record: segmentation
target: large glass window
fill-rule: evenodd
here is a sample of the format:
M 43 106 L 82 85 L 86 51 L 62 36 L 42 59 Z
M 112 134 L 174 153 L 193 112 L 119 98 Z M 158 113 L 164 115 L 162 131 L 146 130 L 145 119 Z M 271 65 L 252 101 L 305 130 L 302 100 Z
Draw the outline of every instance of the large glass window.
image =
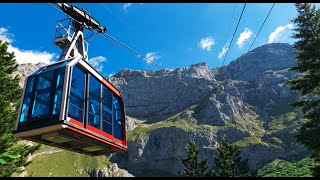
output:
M 21 109 L 20 122 L 26 121 L 27 120 L 28 112 L 29 108 L 31 104 L 32 88 L 33 88 L 34 80 L 35 79 L 34 76 L 30 76 L 27 81 L 26 89 L 25 91 L 23 103 Z
M 114 128 L 114 137 L 118 139 L 122 140 L 122 121 L 121 108 L 120 103 L 117 97 L 115 96 L 113 96 L 113 112 Z
M 35 117 L 47 114 L 49 113 L 50 100 L 51 94 L 51 87 L 54 82 L 53 80 L 54 72 L 55 71 L 48 71 L 50 72 L 45 72 L 38 75 L 38 80 L 36 85 L 35 96 L 35 97 L 33 102 L 32 117 Z
M 61 102 L 62 98 L 62 94 L 64 78 L 64 72 L 65 68 L 64 67 L 59 69 L 58 68 L 57 73 L 55 87 L 55 92 L 54 99 L 53 104 L 54 102 L 53 109 L 53 114 L 59 114 L 60 112 Z
M 71 84 L 71 87 L 69 99 L 69 105 L 68 116 L 69 116 L 82 123 L 83 123 L 84 115 L 84 102 L 85 82 L 85 73 L 80 67 L 76 66 L 73 67 L 73 68 Z
M 63 89 L 64 77 L 65 67 L 61 67 L 57 69 L 49 69 L 45 67 L 40 71 L 39 69 L 33 76 L 29 76 L 27 82 L 24 94 L 24 98 L 23 102 L 21 106 L 21 112 L 19 121 L 22 122 L 42 119 L 42 122 L 53 120 L 57 118 L 60 112 L 62 95 Z
M 112 132 L 112 93 L 109 89 L 104 86 L 103 87 L 103 119 L 102 130 L 107 133 L 111 135 L 113 135 Z
M 96 128 L 100 129 L 100 94 L 101 85 L 100 83 L 94 76 L 90 75 L 89 86 L 89 95 L 88 99 L 89 101 L 89 105 L 88 110 L 89 108 L 88 115 L 88 124 Z

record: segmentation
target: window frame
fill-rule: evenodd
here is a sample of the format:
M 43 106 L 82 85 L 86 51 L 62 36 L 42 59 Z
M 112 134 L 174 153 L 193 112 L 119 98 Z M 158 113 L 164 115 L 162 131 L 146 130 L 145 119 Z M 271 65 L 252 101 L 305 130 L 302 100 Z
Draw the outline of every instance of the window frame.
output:
M 25 83 L 25 85 L 23 91 L 23 95 L 21 99 L 21 104 L 19 108 L 19 112 L 17 120 L 16 130 L 27 130 L 46 126 L 46 125 L 59 123 L 59 118 L 61 111 L 61 104 L 63 103 L 60 103 L 60 111 L 57 112 L 59 113 L 53 114 L 54 106 L 54 98 L 56 91 L 57 79 L 59 72 L 59 71 L 63 71 L 63 77 L 65 76 L 67 69 L 66 71 L 66 66 L 59 66 L 59 67 L 45 71 L 42 71 L 38 73 L 34 73 L 26 78 Z M 51 84 L 49 89 L 50 93 L 50 97 L 48 108 L 48 112 L 45 114 L 40 115 L 36 116 L 32 116 L 32 110 L 35 106 L 34 102 L 36 97 L 36 92 L 40 76 L 44 73 L 51 73 L 49 72 L 53 73 L 53 80 Z M 23 112 L 23 105 L 27 98 L 30 98 L 29 108 L 27 114 L 27 116 L 25 116 L 23 121 L 21 121 L 21 117 Z M 32 77 L 33 79 L 33 84 L 28 89 L 28 83 L 31 79 Z M 62 84 L 66 83 L 64 78 L 62 78 Z M 59 97 L 61 102 L 62 102 L 62 97 L 63 96 Z M 64 91 L 64 87 L 62 85 L 62 91 Z M 26 91 L 30 89 L 29 93 Z
M 88 125 L 95 128 L 99 129 L 100 132 L 102 129 L 101 123 L 102 119 L 101 115 L 102 111 L 101 112 L 102 108 L 101 104 L 102 98 L 102 93 L 101 95 L 102 90 L 101 81 L 96 77 L 89 72 L 88 73 L 88 84 L 87 91 L 88 89 L 87 94 L 87 112 L 85 113 L 87 116 L 87 121 L 86 119 L 87 125 Z M 90 109 L 89 111 L 90 106 L 89 108 L 90 102 L 90 91 L 91 81 L 91 77 L 95 79 L 98 82 L 100 90 L 99 88 L 99 107 L 100 105 L 99 114 L 99 128 L 98 128 L 91 124 L 89 124 L 89 117 Z M 101 132 L 98 133 L 101 134 Z
M 80 61 L 69 68 L 71 68 L 69 78 L 69 89 L 67 95 L 65 117 L 73 118 L 69 116 L 69 106 L 71 86 L 74 67 L 78 66 L 85 74 L 85 88 L 84 95 L 85 99 L 84 114 L 84 119 L 83 123 L 71 121 L 67 120 L 73 125 L 77 125 L 82 129 L 93 134 L 105 139 L 114 141 L 121 144 L 126 145 L 125 123 L 125 119 L 124 106 L 121 95 L 119 95 L 109 88 L 103 81 L 107 80 L 102 76 L 103 79 L 101 80 L 93 73 L 91 69 L 87 69 Z M 100 124 L 99 128 L 94 127 L 94 126 L 89 124 L 89 109 L 90 79 L 91 75 L 99 82 L 100 86 Z M 104 104 L 104 87 L 111 93 L 111 106 L 112 130 L 112 134 L 110 134 L 106 131 L 103 130 L 103 120 L 104 116 L 103 114 L 105 102 Z M 115 116 L 113 112 L 114 108 L 112 101 L 113 97 L 117 98 L 119 105 L 119 109 L 121 116 L 121 139 L 116 138 L 114 135 Z
M 87 85 L 88 83 L 87 79 L 88 75 L 88 71 L 84 69 L 81 65 L 77 63 L 77 64 L 71 67 L 69 79 L 67 98 L 66 107 L 66 112 L 65 110 L 66 117 L 68 117 L 72 118 L 83 125 L 84 128 L 85 126 L 87 117 L 86 112 L 87 102 L 86 104 L 87 98 L 87 93 L 88 89 Z M 74 118 L 69 115 L 70 101 L 71 94 L 72 88 L 72 80 L 74 73 L 74 68 L 76 68 L 76 67 L 80 69 L 80 71 L 84 73 L 84 77 L 83 96 L 83 107 L 82 112 L 83 110 L 82 117 L 82 121 L 78 121 L 80 120 Z

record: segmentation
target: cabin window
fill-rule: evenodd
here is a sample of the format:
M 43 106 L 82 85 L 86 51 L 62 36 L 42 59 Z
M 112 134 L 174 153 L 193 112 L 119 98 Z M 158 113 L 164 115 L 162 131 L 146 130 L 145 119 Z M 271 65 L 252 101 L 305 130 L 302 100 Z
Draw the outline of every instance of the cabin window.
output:
M 120 140 L 122 140 L 122 118 L 120 102 L 119 103 L 118 97 L 114 96 L 113 97 L 113 112 L 114 128 L 114 137 Z
M 112 93 L 109 89 L 104 86 L 103 87 L 103 117 L 102 130 L 107 133 L 111 135 L 113 135 L 112 132 Z
M 89 108 L 88 115 L 88 124 L 96 128 L 100 129 L 100 93 L 101 85 L 100 83 L 94 76 L 90 75 L 89 86 L 89 95 L 88 99 L 89 101 L 88 110 Z
M 35 96 L 33 103 L 32 113 L 32 117 L 35 117 L 48 114 L 49 112 L 50 101 L 51 91 L 51 87 L 53 83 L 54 71 L 47 71 L 49 72 L 45 72 L 38 75 L 38 80 L 36 85 Z
M 22 122 L 30 120 L 34 120 L 40 118 L 44 118 L 49 121 L 48 115 L 53 114 L 51 115 L 56 115 L 60 113 L 62 94 L 63 85 L 64 81 L 64 77 L 65 67 L 60 67 L 62 68 L 56 69 L 46 70 L 39 74 L 30 76 L 27 81 L 22 108 L 21 106 L 20 122 Z
M 28 112 L 30 106 L 32 91 L 33 86 L 35 77 L 34 76 L 30 76 L 27 81 L 26 89 L 25 91 L 23 103 L 21 109 L 20 122 L 26 121 L 27 120 Z
M 70 117 L 82 123 L 83 123 L 84 115 L 84 103 L 85 83 L 85 72 L 78 66 L 74 66 L 73 68 L 71 84 L 71 87 L 69 99 L 69 109 L 68 113 L 69 117 Z
M 65 68 L 63 67 L 64 68 L 59 68 L 57 71 L 57 75 L 55 79 L 56 79 L 55 88 L 55 92 L 53 102 L 53 114 L 59 114 L 60 112 L 61 103 L 62 97 L 63 84 L 64 80 L 64 76 Z

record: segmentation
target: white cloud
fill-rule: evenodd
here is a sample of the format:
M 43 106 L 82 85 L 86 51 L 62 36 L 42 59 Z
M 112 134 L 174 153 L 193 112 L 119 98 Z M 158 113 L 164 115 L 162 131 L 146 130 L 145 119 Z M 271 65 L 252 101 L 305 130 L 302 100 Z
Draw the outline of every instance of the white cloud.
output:
M 88 62 L 97 70 L 101 72 L 103 68 L 102 62 L 104 62 L 108 60 L 104 57 L 102 56 L 98 56 L 96 57 L 90 58 Z
M 228 49 L 227 47 L 227 43 L 223 48 L 221 52 L 219 53 L 218 58 L 221 59 L 226 53 Z
M 236 44 L 240 47 L 238 48 L 242 48 L 244 44 L 244 42 L 250 38 L 253 34 L 251 30 L 249 28 L 245 28 L 245 29 L 240 35 L 238 39 Z
M 123 5 L 123 8 L 126 12 L 127 10 L 132 4 L 133 3 L 126 3 Z
M 10 44 L 13 40 L 13 34 L 8 33 L 8 30 L 5 28 L 1 27 L 0 30 L 0 40 L 4 42 L 9 42 Z
M 8 51 L 10 52 L 14 52 L 16 59 L 17 63 L 22 64 L 27 63 L 31 63 L 36 64 L 42 62 L 42 63 L 51 64 L 53 59 L 57 56 L 53 53 L 50 53 L 45 51 L 27 50 L 20 49 L 16 47 L 15 47 L 10 44 L 8 47 Z M 9 31 L 5 28 L 1 27 L 0 30 L 0 40 L 9 42 L 10 43 L 14 41 L 13 37 L 14 35 L 8 32 Z
M 208 51 L 210 51 L 213 45 L 215 45 L 215 42 L 213 38 L 211 37 L 205 37 L 207 38 L 202 38 L 199 43 L 199 47 Z
M 108 78 L 116 74 L 113 72 L 111 72 L 108 76 Z
M 269 35 L 269 39 L 268 43 L 279 42 L 279 40 L 283 40 L 287 37 L 289 36 L 289 32 L 286 30 L 290 30 L 293 29 L 293 25 L 292 24 L 288 24 L 284 26 L 280 26 L 276 28 L 276 30 Z
M 147 53 L 144 59 L 145 59 L 148 64 L 153 63 L 151 62 L 155 62 L 153 61 L 160 58 L 160 56 L 158 56 L 157 57 L 156 52 L 150 52 L 148 53 Z
M 134 4 L 138 4 L 142 5 L 144 3 L 125 3 L 123 6 L 123 10 L 126 11 L 127 11 L 129 7 L 130 7 Z

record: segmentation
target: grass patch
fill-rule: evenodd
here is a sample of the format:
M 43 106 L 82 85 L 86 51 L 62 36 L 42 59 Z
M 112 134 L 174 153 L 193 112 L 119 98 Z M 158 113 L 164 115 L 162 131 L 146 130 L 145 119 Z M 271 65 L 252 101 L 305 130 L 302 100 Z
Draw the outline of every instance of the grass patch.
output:
M 231 144 L 236 145 L 240 147 L 244 147 L 256 144 L 264 144 L 268 145 L 260 140 L 262 139 L 255 136 L 250 136 L 252 137 L 244 137 L 244 138 L 233 143 Z
M 108 165 L 113 164 L 104 156 L 96 156 L 92 157 L 88 155 L 81 154 L 62 149 L 49 146 L 43 145 L 39 151 L 34 154 L 43 153 L 36 156 L 32 159 L 32 163 L 26 167 L 26 171 L 29 176 L 36 177 L 89 177 L 88 173 L 84 170 L 87 170 L 101 168 Z M 50 151 L 54 153 L 50 154 L 46 154 L 43 152 L 48 152 Z M 58 150 L 59 152 L 53 152 Z
M 312 168 L 319 164 L 315 162 L 312 158 L 308 157 L 296 162 L 289 162 L 284 160 L 280 160 L 278 159 L 266 165 L 257 171 L 258 176 L 265 177 L 312 177 Z
M 272 118 L 271 122 L 268 123 L 268 130 L 267 134 L 271 134 L 278 131 L 282 130 L 290 126 L 295 125 L 297 124 L 293 123 L 292 124 L 292 120 L 294 120 L 296 118 L 297 114 L 296 112 L 291 112 L 289 113 L 283 114 L 279 116 L 275 117 L 270 117 Z
M 177 121 L 171 121 L 169 120 L 176 119 L 177 115 L 173 116 L 168 120 L 157 123 L 151 124 L 146 125 L 142 123 L 138 124 L 138 125 L 134 130 L 127 132 L 127 135 L 128 141 L 135 141 L 138 139 L 146 137 L 149 133 L 157 129 L 163 128 L 174 127 L 180 128 L 186 131 L 196 132 L 206 130 L 218 130 L 230 127 L 231 126 L 219 126 L 203 125 L 199 125 L 189 124 L 187 120 L 185 119 L 180 119 Z
M 245 115 L 243 116 L 234 116 L 229 120 L 230 125 L 233 124 L 238 128 L 244 131 L 249 133 L 253 136 L 258 136 L 263 134 L 264 132 L 263 123 L 262 121 L 257 119 L 258 117 L 259 116 Z
M 279 73 L 284 72 L 289 72 L 290 70 L 290 68 L 285 68 L 287 69 L 275 70 L 268 70 L 264 71 L 265 73 L 276 72 L 281 72 Z
M 276 137 L 271 137 L 268 139 L 272 142 L 278 143 L 279 144 L 283 144 L 282 140 Z

